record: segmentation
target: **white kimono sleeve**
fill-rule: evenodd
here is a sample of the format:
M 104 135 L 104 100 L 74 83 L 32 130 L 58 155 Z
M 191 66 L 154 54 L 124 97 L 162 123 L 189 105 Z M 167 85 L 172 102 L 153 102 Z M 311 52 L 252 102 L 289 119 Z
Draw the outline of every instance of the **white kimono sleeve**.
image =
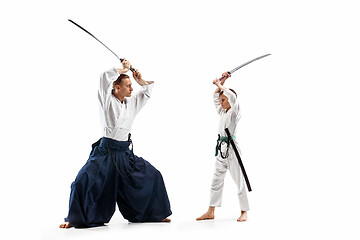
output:
M 222 111 L 223 110 L 220 104 L 220 99 L 219 101 L 220 94 L 218 93 L 214 93 L 213 96 L 214 104 L 218 114 L 220 114 Z
M 146 103 L 150 97 L 152 92 L 152 90 L 154 83 L 152 83 L 147 85 L 141 86 L 141 90 L 134 95 L 131 99 L 131 100 L 133 103 L 135 110 L 135 114 L 137 114 L 142 108 Z
M 228 101 L 230 105 L 232 110 L 235 114 L 236 118 L 240 118 L 240 105 L 235 94 L 231 90 L 227 89 L 225 91 L 224 89 L 224 94 L 228 99 Z
M 113 87 L 113 83 L 120 75 L 117 70 L 116 68 L 111 68 L 113 69 L 110 69 L 101 74 L 100 79 L 100 85 L 98 93 L 99 100 L 102 106 L 104 106 L 104 105 L 107 100 L 111 96 Z

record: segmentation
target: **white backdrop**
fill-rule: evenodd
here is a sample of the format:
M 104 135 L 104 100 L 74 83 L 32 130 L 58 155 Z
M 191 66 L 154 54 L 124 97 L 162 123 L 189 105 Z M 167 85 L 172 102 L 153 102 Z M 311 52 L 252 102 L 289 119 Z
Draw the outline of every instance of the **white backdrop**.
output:
M 359 224 L 358 170 L 360 133 L 358 57 L 360 53 L 358 23 L 360 18 L 354 1 L 222 1 L 63 1 L 13 1 L 0 3 L 1 45 L 1 125 L 1 222 L 4 236 L 10 233 L 14 238 L 32 236 L 45 239 L 89 239 L 130 237 L 134 238 L 191 237 L 220 238 L 224 232 L 248 239 L 258 239 L 266 237 L 281 239 L 330 238 L 359 239 L 359 232 L 354 230 Z M 140 70 L 145 80 L 154 80 L 156 85 L 151 99 L 135 120 L 132 132 L 136 154 L 148 160 L 163 173 L 173 211 L 172 224 L 128 224 L 117 211 L 108 227 L 83 230 L 61 230 L 57 228 L 67 214 L 70 185 L 77 173 L 87 160 L 91 144 L 101 137 L 97 98 L 99 74 L 108 68 L 121 66 L 114 56 L 87 34 L 66 20 L 70 18 L 86 28 L 122 57 L 129 59 L 135 68 Z M 237 200 L 235 186 L 229 174 L 226 178 L 223 206 L 216 210 L 216 221 L 200 223 L 194 220 L 207 210 L 211 180 L 214 164 L 214 146 L 217 135 L 218 119 L 212 103 L 213 79 L 242 63 L 267 53 L 272 55 L 251 64 L 233 74 L 226 84 L 237 91 L 242 109 L 242 117 L 238 134 L 244 161 L 253 189 L 249 196 L 250 205 L 249 222 L 235 223 L 240 211 Z

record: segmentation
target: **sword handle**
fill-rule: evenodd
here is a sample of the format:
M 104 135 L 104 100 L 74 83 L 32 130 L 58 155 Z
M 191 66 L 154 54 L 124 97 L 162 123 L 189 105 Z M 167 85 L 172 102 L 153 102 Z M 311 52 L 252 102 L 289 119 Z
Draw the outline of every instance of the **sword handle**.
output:
M 131 66 L 130 65 L 130 70 L 133 72 L 135 72 L 135 69 Z M 123 60 L 126 60 L 123 58 L 118 59 L 121 61 L 122 64 Z
M 227 78 L 224 76 L 222 76 L 219 80 L 220 82 L 224 80 L 225 79 Z M 229 72 L 227 72 L 230 76 L 231 78 L 231 73 Z

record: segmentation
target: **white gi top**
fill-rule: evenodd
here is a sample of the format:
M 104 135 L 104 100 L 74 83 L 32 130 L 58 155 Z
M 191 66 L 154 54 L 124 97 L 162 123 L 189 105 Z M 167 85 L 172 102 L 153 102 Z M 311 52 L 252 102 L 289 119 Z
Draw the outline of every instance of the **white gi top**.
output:
M 103 136 L 109 138 L 114 139 L 120 141 L 128 141 L 128 135 L 131 131 L 132 124 L 137 114 L 145 104 L 150 97 L 153 88 L 153 84 L 142 86 L 140 91 L 127 98 L 122 102 L 118 99 L 112 94 L 113 82 L 121 75 L 117 72 L 117 68 L 113 68 L 101 74 L 100 79 L 100 88 L 99 86 L 98 96 L 100 108 L 100 118 L 103 131 Z
M 236 136 L 237 128 L 237 124 L 239 121 L 241 117 L 240 106 L 237 100 L 236 96 L 231 90 L 227 89 L 224 91 L 224 95 L 228 98 L 229 105 L 230 103 L 231 108 L 227 111 L 221 107 L 219 98 L 220 94 L 218 93 L 214 93 L 214 103 L 218 113 L 220 115 L 220 119 L 218 133 L 223 137 L 227 137 L 227 135 L 224 128 L 228 128 L 230 133 L 232 136 Z M 235 139 L 234 142 L 238 149 L 240 151 L 238 143 Z

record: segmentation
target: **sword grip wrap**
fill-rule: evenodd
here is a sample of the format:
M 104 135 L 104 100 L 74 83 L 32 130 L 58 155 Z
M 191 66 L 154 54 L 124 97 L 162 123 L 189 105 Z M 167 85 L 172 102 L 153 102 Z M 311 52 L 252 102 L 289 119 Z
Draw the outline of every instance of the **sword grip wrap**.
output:
M 220 82 L 226 78 L 224 77 L 223 75 L 219 80 Z
M 224 76 L 223 76 L 218 80 L 221 81 L 227 78 Z M 231 78 L 231 73 L 229 72 L 227 72 L 230 76 Z
M 135 72 L 135 69 L 131 66 L 130 65 L 130 70 L 133 72 Z M 118 59 L 122 62 L 121 63 L 126 59 L 123 58 Z

